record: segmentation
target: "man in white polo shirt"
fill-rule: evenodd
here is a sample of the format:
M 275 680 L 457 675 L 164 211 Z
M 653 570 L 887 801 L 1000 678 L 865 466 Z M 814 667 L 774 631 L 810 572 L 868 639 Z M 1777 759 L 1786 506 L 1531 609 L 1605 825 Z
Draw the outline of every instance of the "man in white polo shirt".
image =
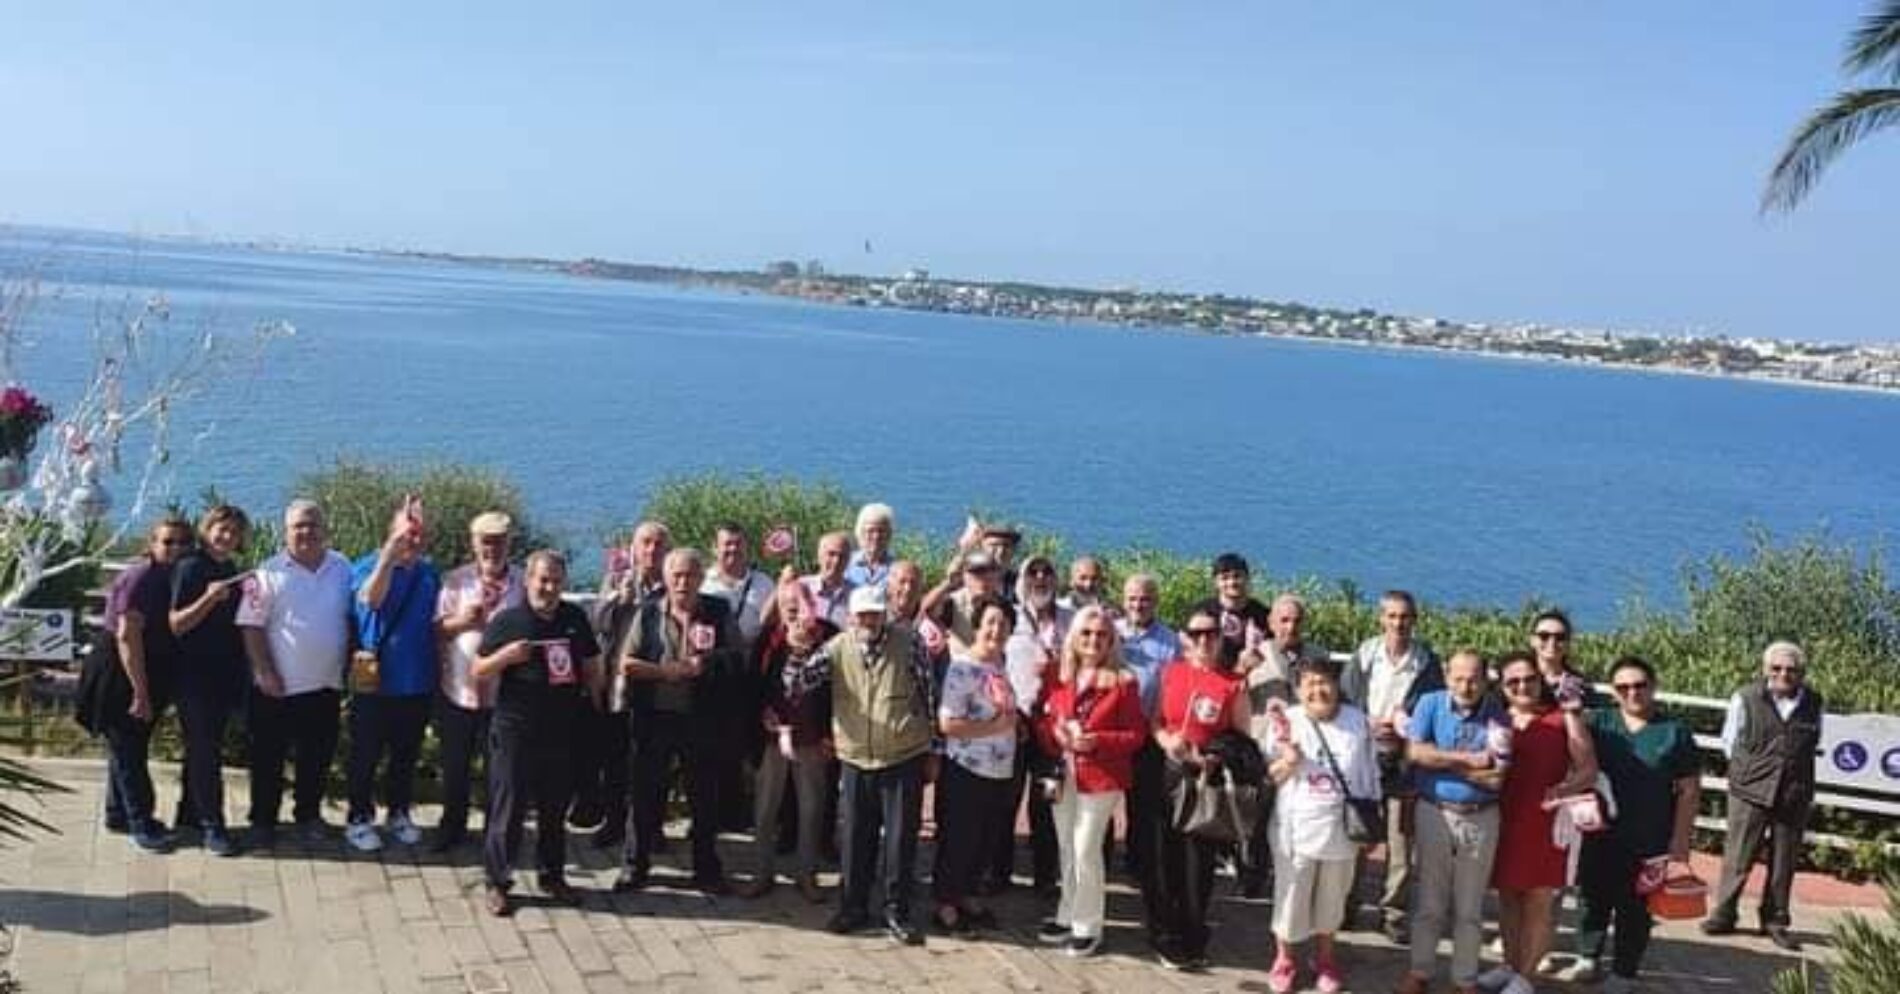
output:
M 313 501 L 294 500 L 285 510 L 285 550 L 267 560 L 242 582 L 243 596 L 237 616 L 254 681 L 249 708 L 251 743 L 251 846 L 273 845 L 283 792 L 283 764 L 295 752 L 294 819 L 305 842 L 319 841 L 325 831 L 319 810 L 326 773 L 337 745 L 342 677 L 349 645 L 351 567 L 347 559 L 329 548 L 324 512 Z
M 720 597 L 728 602 L 740 636 L 742 649 L 749 652 L 763 627 L 762 618 L 768 604 L 773 602 L 777 584 L 772 578 L 751 566 L 748 547 L 748 536 L 743 526 L 734 522 L 724 522 L 716 527 L 713 566 L 708 571 L 701 588 L 701 594 Z

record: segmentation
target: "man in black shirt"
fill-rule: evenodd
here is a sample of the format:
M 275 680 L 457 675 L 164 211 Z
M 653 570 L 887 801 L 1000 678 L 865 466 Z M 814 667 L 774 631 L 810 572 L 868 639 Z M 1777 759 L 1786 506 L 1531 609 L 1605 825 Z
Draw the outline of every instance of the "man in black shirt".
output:
M 1251 595 L 1250 567 L 1246 559 L 1237 553 L 1229 552 L 1217 556 L 1211 568 L 1217 595 L 1198 604 L 1193 611 L 1209 613 L 1220 620 L 1221 629 L 1219 661 L 1227 670 L 1242 669 L 1259 661 L 1258 646 L 1270 630 L 1270 612 L 1266 605 Z M 1243 653 L 1252 656 L 1243 661 Z
M 511 914 L 512 865 L 520 843 L 528 797 L 532 796 L 536 807 L 538 883 L 543 893 L 564 904 L 578 903 L 578 894 L 565 879 L 566 837 L 564 820 L 576 761 L 574 736 L 591 707 L 599 707 L 605 684 L 598 644 L 583 610 L 562 600 L 566 573 L 566 560 L 556 551 L 544 549 L 529 555 L 526 567 L 526 605 L 501 610 L 488 622 L 472 669 L 477 679 L 499 679 L 499 692 L 491 729 L 489 762 L 490 804 L 484 847 L 488 910 L 499 917 Z

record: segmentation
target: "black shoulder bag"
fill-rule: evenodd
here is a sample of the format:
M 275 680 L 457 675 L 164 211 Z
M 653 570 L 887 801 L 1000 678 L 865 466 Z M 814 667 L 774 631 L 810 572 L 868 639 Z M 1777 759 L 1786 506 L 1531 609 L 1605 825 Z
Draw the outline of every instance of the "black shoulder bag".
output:
M 1338 785 L 1344 809 L 1346 833 L 1350 841 L 1363 845 L 1382 843 L 1387 838 L 1383 803 L 1379 799 L 1354 797 L 1324 735 L 1323 729 L 1314 723 L 1316 735 L 1320 743 L 1322 756 Z

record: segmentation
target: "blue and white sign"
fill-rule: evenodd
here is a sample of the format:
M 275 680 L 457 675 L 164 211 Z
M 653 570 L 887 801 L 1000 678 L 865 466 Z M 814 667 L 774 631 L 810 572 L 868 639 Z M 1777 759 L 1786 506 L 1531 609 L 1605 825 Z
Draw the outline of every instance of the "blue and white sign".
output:
M 1823 719 L 1819 761 L 1816 772 L 1819 783 L 1876 790 L 1891 791 L 1900 786 L 1900 717 L 1878 714 L 1830 715 Z
M 0 610 L 0 659 L 37 662 L 71 662 L 74 653 L 72 612 L 68 610 L 14 608 Z

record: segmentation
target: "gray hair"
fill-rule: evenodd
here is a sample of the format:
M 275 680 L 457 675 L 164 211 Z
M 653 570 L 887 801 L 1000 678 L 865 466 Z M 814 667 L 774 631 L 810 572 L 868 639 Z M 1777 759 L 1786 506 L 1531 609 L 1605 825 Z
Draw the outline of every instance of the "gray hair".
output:
M 1293 593 L 1283 593 L 1275 598 L 1270 610 L 1275 613 L 1283 606 L 1291 606 L 1297 609 L 1302 619 L 1309 613 L 1307 605 L 1303 598 Z
M 1781 640 L 1772 643 L 1763 651 L 1762 662 L 1765 667 L 1778 658 L 1785 658 L 1793 665 L 1805 667 L 1807 662 L 1804 650 L 1798 645 L 1791 641 Z
M 565 577 L 568 569 L 568 563 L 566 555 L 558 550 L 550 548 L 541 548 L 533 551 L 526 557 L 524 572 L 532 572 L 538 568 L 544 570 L 551 568 L 558 568 Z
M 683 563 L 696 572 L 704 574 L 706 568 L 704 556 L 695 548 L 683 546 L 671 550 L 666 556 L 662 566 L 663 571 L 669 570 L 677 563 Z
M 864 504 L 857 513 L 854 528 L 854 533 L 861 536 L 870 525 L 881 522 L 895 529 L 894 511 L 888 504 L 878 502 Z
M 1131 586 L 1138 587 L 1153 593 L 1158 593 L 1159 585 L 1157 578 L 1153 574 L 1146 572 L 1138 572 L 1129 576 L 1124 582 L 1124 592 Z
M 325 514 L 320 504 L 309 498 L 297 498 L 290 501 L 285 508 L 283 519 L 287 528 L 294 519 L 306 513 L 314 513 L 320 523 L 327 523 Z

